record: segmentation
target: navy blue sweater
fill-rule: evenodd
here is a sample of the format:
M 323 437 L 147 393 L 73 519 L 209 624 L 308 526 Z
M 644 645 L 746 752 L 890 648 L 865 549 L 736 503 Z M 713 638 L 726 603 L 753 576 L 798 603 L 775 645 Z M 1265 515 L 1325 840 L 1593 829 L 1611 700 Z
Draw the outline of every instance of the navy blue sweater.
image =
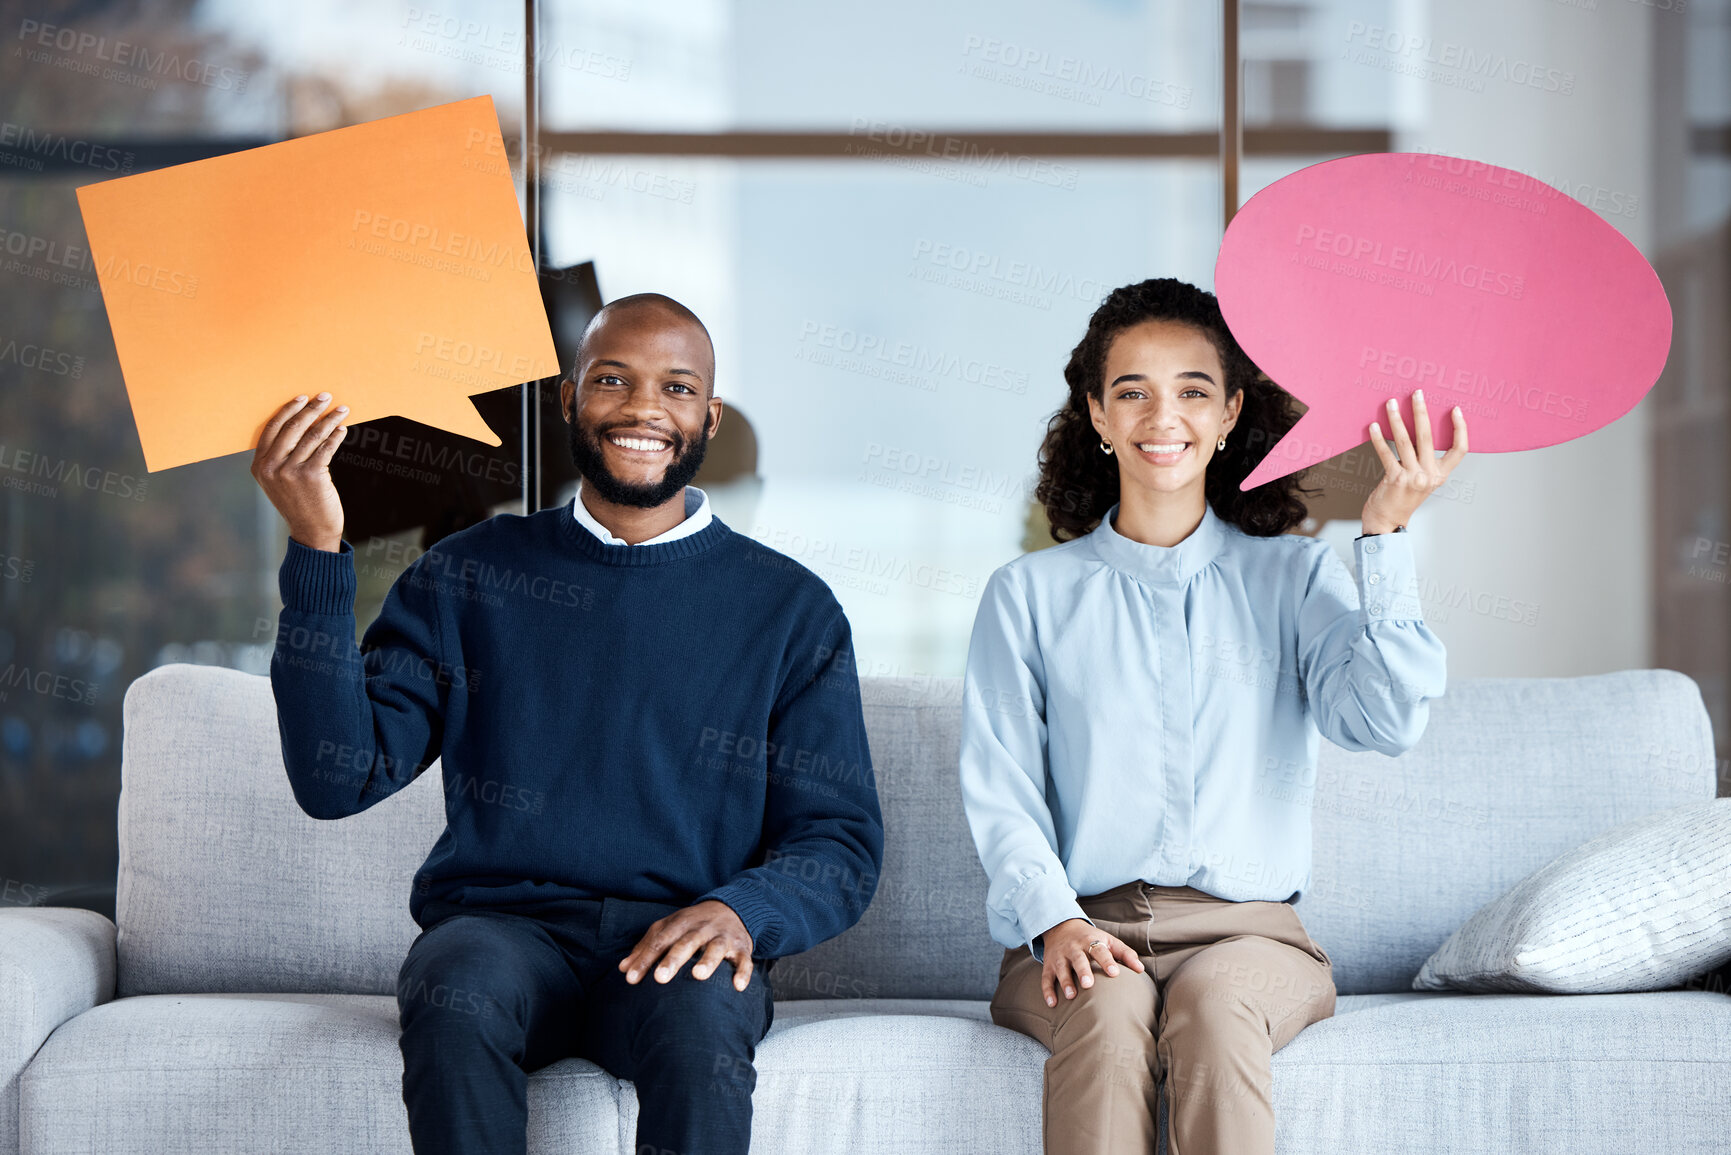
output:
M 332 820 L 365 810 L 409 783 L 441 755 L 447 825 L 414 879 L 409 912 L 422 927 L 455 910 L 571 896 L 688 904 L 716 898 L 738 912 L 761 959 L 796 954 L 853 926 L 872 897 L 882 859 L 882 826 L 846 617 L 827 585 L 808 568 L 715 520 L 696 534 L 652 545 L 609 545 L 577 523 L 566 503 L 528 516 L 502 514 L 441 540 L 399 576 L 357 648 L 353 548 L 321 552 L 291 540 L 278 577 L 284 605 L 270 670 L 285 764 L 297 802 L 312 817 Z

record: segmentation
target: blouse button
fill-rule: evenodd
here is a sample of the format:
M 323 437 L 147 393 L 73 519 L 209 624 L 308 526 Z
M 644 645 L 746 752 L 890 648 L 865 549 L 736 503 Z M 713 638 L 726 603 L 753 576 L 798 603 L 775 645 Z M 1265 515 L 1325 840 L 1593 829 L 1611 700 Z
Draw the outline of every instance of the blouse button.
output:
M 1371 584 L 1379 583 L 1381 579 L 1381 575 L 1378 573 L 1373 573 L 1368 576 L 1368 582 Z
M 1378 544 L 1373 541 L 1366 544 L 1366 553 L 1375 553 L 1378 549 Z
M 1370 611 L 1373 614 L 1380 614 L 1383 609 L 1383 604 L 1379 602 L 1371 604 Z

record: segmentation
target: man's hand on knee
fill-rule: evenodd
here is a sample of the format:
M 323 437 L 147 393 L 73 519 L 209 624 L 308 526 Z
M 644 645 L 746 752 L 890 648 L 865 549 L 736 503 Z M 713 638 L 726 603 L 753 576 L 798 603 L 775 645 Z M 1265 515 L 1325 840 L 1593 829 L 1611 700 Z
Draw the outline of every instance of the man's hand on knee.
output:
M 753 969 L 752 952 L 753 940 L 736 912 L 727 904 L 713 898 L 679 910 L 651 924 L 632 951 L 619 962 L 618 969 L 625 972 L 627 982 L 636 984 L 653 966 L 656 982 L 669 983 L 692 955 L 703 952 L 691 971 L 694 978 L 704 980 L 725 960 L 734 962 L 736 990 L 746 990 Z

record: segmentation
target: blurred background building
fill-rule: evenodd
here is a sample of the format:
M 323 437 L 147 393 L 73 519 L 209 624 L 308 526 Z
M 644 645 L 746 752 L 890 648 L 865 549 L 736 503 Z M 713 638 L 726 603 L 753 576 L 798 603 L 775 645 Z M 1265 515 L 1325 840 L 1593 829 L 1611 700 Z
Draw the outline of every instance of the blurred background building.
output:
M 85 904 L 112 914 L 123 697 L 129 681 L 158 664 L 185 660 L 267 672 L 286 529 L 250 477 L 246 453 L 147 475 L 73 193 L 78 185 L 491 93 L 528 207 L 525 156 L 538 160 L 540 256 L 562 358 L 599 302 L 642 290 L 665 291 L 698 311 L 716 337 L 725 434 L 700 478 L 724 520 L 824 575 L 850 615 L 862 674 L 960 675 L 979 592 L 995 566 L 1051 540 L 1030 498 L 1044 422 L 1064 398 L 1061 367 L 1105 291 L 1149 276 L 1176 276 L 1211 289 L 1214 256 L 1230 209 L 1289 172 L 1331 157 L 1385 150 L 1439 152 L 1519 169 L 1575 196 L 1624 233 L 1659 269 L 1676 318 L 1669 364 L 1651 395 L 1620 422 L 1564 445 L 1513 455 L 1474 454 L 1414 521 L 1426 617 L 1448 645 L 1452 676 L 1572 676 L 1647 665 L 1682 669 L 1700 683 L 1724 753 L 1731 653 L 1726 399 L 1731 387 L 1731 0 L 1121 0 L 814 5 L 775 0 L 545 3 L 533 54 L 525 53 L 525 6 L 500 0 L 102 3 L 0 3 L 0 707 L 0 901 Z M 351 439 L 338 468 L 352 520 L 364 631 L 396 575 L 434 540 L 480 517 L 571 497 L 562 424 L 543 386 L 540 463 L 523 457 L 519 389 L 479 399 L 506 447 L 453 474 L 384 487 L 367 480 L 390 445 L 429 444 L 435 433 L 404 419 Z M 1367 447 L 1311 471 L 1323 488 L 1306 528 L 1346 549 L 1377 466 Z

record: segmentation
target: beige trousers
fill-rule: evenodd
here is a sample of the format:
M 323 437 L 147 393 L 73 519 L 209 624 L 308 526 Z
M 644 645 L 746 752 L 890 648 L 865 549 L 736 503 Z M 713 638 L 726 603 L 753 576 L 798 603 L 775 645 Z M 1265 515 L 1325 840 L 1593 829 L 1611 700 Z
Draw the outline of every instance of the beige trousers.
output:
M 1044 1067 L 1043 1140 L 1045 1155 L 1151 1155 L 1155 1150 L 1156 1087 L 1165 1080 L 1169 1155 L 1273 1155 L 1274 1143 L 1270 1058 L 1306 1026 L 1332 1016 L 1337 1002 L 1330 957 L 1308 935 L 1294 907 L 1281 901 L 1228 901 L 1188 886 L 1164 887 L 1136 881 L 1078 900 L 1091 919 L 1135 950 L 1147 970 L 1141 974 L 1121 964 L 1113 977 L 1094 964 L 1092 987 L 1076 986 L 1076 996 L 1048 1008 L 1041 991 L 1041 965 L 1026 946 L 1005 951 L 991 1008 L 992 1021 L 1037 1039 L 1052 1052 Z

